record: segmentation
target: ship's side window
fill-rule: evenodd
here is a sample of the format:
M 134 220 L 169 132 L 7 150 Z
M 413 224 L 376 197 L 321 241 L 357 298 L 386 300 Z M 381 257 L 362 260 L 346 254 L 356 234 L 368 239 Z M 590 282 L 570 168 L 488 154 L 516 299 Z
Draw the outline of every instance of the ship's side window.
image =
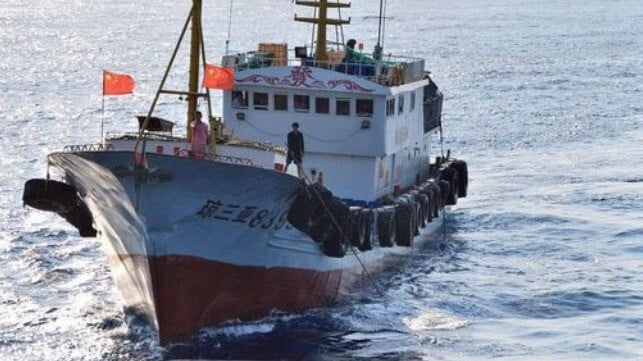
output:
M 288 96 L 284 94 L 275 94 L 274 97 L 274 108 L 275 110 L 286 111 L 288 110 Z
M 307 95 L 294 95 L 294 110 L 300 112 L 308 112 L 310 108 L 310 97 Z
M 248 104 L 248 93 L 245 91 L 232 91 L 232 107 L 235 108 L 247 108 Z
M 321 97 L 316 97 L 315 102 L 315 112 L 319 114 L 328 114 L 330 109 L 330 107 L 329 98 Z
M 372 116 L 373 114 L 373 100 L 371 99 L 357 99 L 356 102 L 356 114 L 363 117 L 366 116 Z
M 387 117 L 393 116 L 395 113 L 395 100 L 394 98 L 392 99 L 388 99 L 386 103 L 386 113 Z
M 404 96 L 402 95 L 400 95 L 398 101 L 398 113 L 401 114 L 404 112 Z
M 413 111 L 415 109 L 416 93 L 417 92 L 413 91 L 410 96 L 410 111 Z
M 253 103 L 254 109 L 265 110 L 269 109 L 268 108 L 268 94 L 266 93 L 260 92 L 256 92 L 254 93 L 253 94 Z
M 346 116 L 350 116 L 350 99 L 340 98 L 336 100 L 336 115 Z

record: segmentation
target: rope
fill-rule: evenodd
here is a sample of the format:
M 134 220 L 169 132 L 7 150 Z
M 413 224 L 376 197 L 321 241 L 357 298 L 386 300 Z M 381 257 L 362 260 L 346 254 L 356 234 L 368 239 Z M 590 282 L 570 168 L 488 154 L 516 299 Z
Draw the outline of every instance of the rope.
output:
M 370 272 L 359 256 L 354 246 L 350 245 L 350 249 L 362 268 L 364 273 L 375 289 L 381 297 L 384 297 L 384 294 L 380 288 Z M 341 227 L 332 214 L 326 203 L 317 191 L 317 190 L 311 187 L 305 187 L 305 183 L 303 188 L 307 191 L 308 188 L 312 189 L 315 194 L 323 206 L 325 211 L 335 226 L 339 231 L 345 239 L 350 240 L 343 231 Z M 305 181 L 312 185 L 312 183 L 299 163 L 297 165 L 300 169 L 300 173 L 304 175 Z
M 338 143 L 346 141 L 350 139 L 356 135 L 362 130 L 359 127 L 357 130 L 347 136 L 343 138 L 333 139 L 322 139 L 311 135 L 307 133 L 302 132 L 305 136 L 309 138 L 317 141 L 323 143 Z M 255 125 L 251 122 L 246 120 L 245 122 L 251 127 L 264 135 L 272 137 L 282 137 L 285 135 L 281 133 L 271 133 L 262 129 Z
M 264 130 L 256 126 L 251 122 L 247 120 L 245 122 L 252 127 L 252 128 L 265 135 L 273 137 L 283 137 L 284 135 L 285 134 L 279 133 L 271 133 Z
M 351 138 L 359 133 L 361 129 L 359 127 L 356 131 L 350 134 L 344 138 L 333 139 L 331 140 L 326 140 L 312 136 L 308 134 L 304 133 L 306 136 L 312 139 L 322 143 L 336 143 L 343 142 L 350 139 Z

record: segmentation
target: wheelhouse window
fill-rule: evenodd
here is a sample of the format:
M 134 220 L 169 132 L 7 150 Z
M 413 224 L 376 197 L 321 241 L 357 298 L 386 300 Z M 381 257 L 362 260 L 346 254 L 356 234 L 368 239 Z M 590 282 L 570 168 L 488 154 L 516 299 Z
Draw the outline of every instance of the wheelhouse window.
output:
M 387 117 L 393 116 L 395 113 L 395 99 L 388 99 L 386 103 L 386 113 Z
M 400 95 L 398 99 L 398 113 L 401 114 L 404 112 L 404 96 L 402 95 Z
M 253 95 L 253 105 L 254 109 L 265 110 L 269 109 L 268 108 L 268 93 L 256 92 Z
M 328 114 L 330 109 L 330 105 L 329 98 L 320 97 L 316 97 L 315 100 L 315 112 L 319 114 Z
M 294 110 L 300 112 L 308 112 L 310 108 L 310 97 L 307 95 L 294 95 Z
M 410 97 L 410 111 L 413 111 L 415 108 L 416 95 L 415 91 L 412 91 Z
M 337 99 L 336 102 L 336 115 L 345 116 L 350 116 L 350 99 Z
M 363 117 L 366 116 L 372 116 L 373 114 L 373 100 L 371 99 L 357 99 L 356 102 L 356 114 Z
M 244 91 L 232 91 L 232 102 L 231 104 L 233 108 L 247 108 L 248 106 L 248 92 Z
M 284 94 L 275 94 L 274 97 L 274 108 L 275 110 L 286 111 L 288 110 L 288 96 Z

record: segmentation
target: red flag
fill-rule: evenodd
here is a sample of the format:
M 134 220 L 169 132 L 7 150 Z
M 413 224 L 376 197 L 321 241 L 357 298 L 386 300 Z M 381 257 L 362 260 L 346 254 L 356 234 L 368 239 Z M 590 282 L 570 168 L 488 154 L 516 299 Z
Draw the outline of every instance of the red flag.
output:
M 204 69 L 203 87 L 213 89 L 232 90 L 234 83 L 234 73 L 233 69 L 212 65 L 206 63 Z
M 132 94 L 135 84 L 134 79 L 130 75 L 124 74 L 115 73 L 103 70 L 103 95 L 119 95 Z

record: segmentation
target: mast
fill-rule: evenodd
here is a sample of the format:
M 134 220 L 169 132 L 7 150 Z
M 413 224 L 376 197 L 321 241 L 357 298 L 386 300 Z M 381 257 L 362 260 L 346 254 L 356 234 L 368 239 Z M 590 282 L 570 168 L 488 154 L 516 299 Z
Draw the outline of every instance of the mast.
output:
M 326 26 L 329 25 L 342 26 L 340 25 L 350 24 L 350 19 L 346 20 L 336 19 L 329 19 L 327 16 L 327 12 L 328 8 L 349 8 L 351 4 L 338 2 L 334 3 L 329 3 L 328 0 L 311 1 L 305 0 L 296 0 L 295 4 L 304 6 L 315 7 L 319 9 L 317 18 L 297 17 L 295 14 L 295 21 L 317 24 L 317 36 L 314 57 L 315 61 L 319 62 L 323 62 L 327 60 L 326 52 L 327 36 Z
M 377 61 L 381 60 L 381 54 L 383 49 L 381 43 L 382 45 L 382 24 L 385 20 L 383 16 L 383 9 L 384 7 L 383 0 L 380 0 L 379 11 L 378 22 L 378 26 L 377 43 L 374 50 L 374 57 Z
M 208 119 L 211 119 L 211 108 L 209 91 L 202 93 L 198 92 L 199 84 L 200 62 L 200 57 L 203 56 L 203 62 L 206 63 L 201 24 L 202 4 L 202 0 L 193 0 L 192 7 L 187 17 L 180 35 L 166 69 L 147 114 L 143 123 L 139 128 L 139 133 L 134 148 L 135 153 L 140 154 L 144 154 L 145 150 L 145 131 L 149 123 L 160 95 L 161 94 L 176 94 L 186 96 L 188 101 L 187 114 L 187 134 L 189 141 L 191 138 L 191 130 L 190 123 L 194 121 L 199 97 L 204 97 L 208 103 Z M 188 28 L 192 23 L 191 32 L 190 63 L 189 74 L 189 90 L 185 91 L 164 89 L 164 86 L 177 54 Z M 142 143 L 142 149 L 139 153 L 139 147 Z
M 189 88 L 187 98 L 188 102 L 187 111 L 187 130 L 188 139 L 191 139 L 191 129 L 190 125 L 195 119 L 195 113 L 197 109 L 198 98 L 200 58 L 201 54 L 201 20 L 202 0 L 193 0 L 192 15 L 191 41 L 190 52 L 189 81 Z

